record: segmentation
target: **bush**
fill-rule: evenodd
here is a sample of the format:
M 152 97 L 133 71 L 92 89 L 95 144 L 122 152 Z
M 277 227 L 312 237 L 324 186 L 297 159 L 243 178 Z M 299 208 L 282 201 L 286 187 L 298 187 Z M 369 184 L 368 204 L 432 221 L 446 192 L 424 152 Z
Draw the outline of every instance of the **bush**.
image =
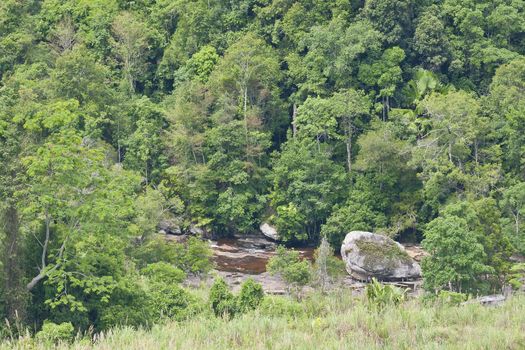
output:
M 56 344 L 60 342 L 71 342 L 74 337 L 74 328 L 71 322 L 67 322 L 58 324 L 45 320 L 41 330 L 36 335 L 37 341 L 42 342 L 48 344 Z
M 311 267 L 309 262 L 300 258 L 298 251 L 288 250 L 282 246 L 279 246 L 276 251 L 276 255 L 271 258 L 270 259 L 267 266 L 268 270 L 271 274 L 279 274 L 288 283 L 296 285 L 306 285 L 311 279 Z
M 151 237 L 144 242 L 139 246 L 133 249 L 132 254 L 136 261 L 139 267 L 144 267 L 150 264 L 160 262 L 165 262 L 173 264 L 177 263 L 176 247 L 177 243 L 168 242 L 163 236 L 159 234 Z
M 217 317 L 232 317 L 236 314 L 237 310 L 237 305 L 235 296 L 231 293 L 225 281 L 221 278 L 217 278 L 214 283 L 210 289 L 209 302 L 213 311 Z
M 149 307 L 150 294 L 141 281 L 138 275 L 130 275 L 121 280 L 113 291 L 111 298 L 108 303 L 102 303 L 98 304 L 98 312 L 99 316 L 95 324 L 96 330 L 107 330 L 116 326 L 128 326 L 137 327 L 150 324 L 152 320 L 154 310 Z
M 396 287 L 389 285 L 384 285 L 378 282 L 377 279 L 373 278 L 371 283 L 367 285 L 366 290 L 366 296 L 370 306 L 376 307 L 381 310 L 388 305 L 397 305 L 406 299 L 405 298 L 406 290 Z
M 196 237 L 189 237 L 186 243 L 175 244 L 176 256 L 175 265 L 187 273 L 196 274 L 204 274 L 209 272 L 213 269 L 212 257 L 213 253 L 208 243 Z
M 264 292 L 261 284 L 257 283 L 253 279 L 249 278 L 242 284 L 240 293 L 238 297 L 237 303 L 239 312 L 246 312 L 251 310 L 255 310 L 261 303 L 264 297 Z
M 182 287 L 172 284 L 165 285 L 158 283 L 152 286 L 149 297 L 149 307 L 154 313 L 154 320 L 168 319 L 172 320 L 181 321 L 192 317 L 203 311 L 201 307 L 204 303 Z
M 158 263 L 153 263 L 142 269 L 141 273 L 151 279 L 152 281 L 162 283 L 179 283 L 183 282 L 186 278 L 185 272 L 169 263 L 163 262 L 156 262 Z
M 510 270 L 510 275 L 509 282 L 513 289 L 519 289 L 524 285 L 525 281 L 525 263 L 520 263 L 513 265 Z
M 162 236 L 157 235 L 136 248 L 132 253 L 136 260 L 139 267 L 144 267 L 150 264 L 162 262 L 171 264 L 187 273 L 197 274 L 208 273 L 213 268 L 212 257 L 212 251 L 207 242 L 195 237 L 189 237 L 187 241 L 183 243 L 179 243 L 167 242 Z
M 468 299 L 468 295 L 463 293 L 459 293 L 445 290 L 443 290 L 438 293 L 438 300 L 443 303 L 453 305 L 458 305 L 464 302 Z
M 282 317 L 297 318 L 304 315 L 304 309 L 300 303 L 292 299 L 284 297 L 276 296 L 268 296 L 263 299 L 259 307 L 260 312 L 262 315 L 274 317 L 275 316 Z
M 178 268 L 168 263 L 162 262 L 158 262 L 149 265 L 141 270 L 144 276 L 148 277 L 148 309 L 151 310 L 153 321 L 162 319 L 183 320 L 193 316 L 202 311 L 200 305 L 204 304 L 199 302 L 196 297 L 189 292 L 178 285 L 186 278 L 185 272 Z

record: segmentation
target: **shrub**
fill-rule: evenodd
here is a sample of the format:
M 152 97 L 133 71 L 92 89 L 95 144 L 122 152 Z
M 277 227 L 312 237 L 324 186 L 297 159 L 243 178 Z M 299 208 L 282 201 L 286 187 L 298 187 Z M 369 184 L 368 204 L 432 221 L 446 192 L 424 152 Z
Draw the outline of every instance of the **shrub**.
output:
M 210 289 L 209 301 L 213 311 L 216 316 L 225 317 L 233 317 L 237 311 L 237 305 L 235 296 L 231 293 L 225 281 L 221 278 L 217 278 L 214 283 Z
M 276 251 L 276 255 L 270 259 L 267 266 L 268 270 L 271 274 L 279 274 L 288 283 L 296 285 L 305 285 L 311 280 L 311 267 L 308 261 L 301 259 L 298 251 L 288 250 L 282 246 L 279 246 Z
M 41 330 L 36 335 L 37 341 L 42 342 L 48 344 L 56 344 L 60 342 L 71 342 L 74 337 L 74 328 L 71 322 L 67 322 L 58 324 L 45 320 Z
M 253 279 L 249 278 L 242 284 L 240 293 L 238 297 L 237 303 L 239 312 L 244 312 L 256 309 L 260 304 L 264 297 L 264 292 L 261 284 L 257 283 Z
M 112 294 L 111 298 L 108 303 L 99 303 L 98 308 L 99 317 L 95 324 L 96 330 L 107 330 L 116 326 L 130 326 L 137 327 L 149 324 L 152 320 L 154 310 L 149 307 L 150 294 L 141 281 L 138 275 L 129 275 L 118 283 Z
M 177 243 L 167 242 L 165 238 L 161 235 L 154 235 L 148 239 L 139 246 L 133 249 L 132 254 L 136 260 L 138 267 L 143 267 L 153 263 L 162 262 L 166 262 L 176 264 L 177 260 L 176 247 Z
M 164 318 L 181 321 L 195 315 L 202 311 L 199 303 L 196 297 L 178 285 L 186 278 L 185 272 L 178 268 L 166 262 L 157 262 L 149 265 L 141 270 L 142 274 L 148 278 L 147 292 L 148 298 L 148 308 L 151 312 L 153 321 L 159 320 Z
M 274 317 L 275 316 L 287 317 L 292 318 L 296 318 L 304 315 L 304 311 L 302 305 L 298 302 L 292 299 L 284 297 L 276 296 L 268 296 L 263 299 L 259 307 L 260 313 L 263 315 Z
M 510 275 L 509 282 L 513 289 L 519 289 L 524 285 L 525 281 L 525 263 L 520 263 L 513 265 L 510 270 Z
M 396 287 L 389 285 L 384 285 L 378 282 L 377 279 L 373 278 L 371 283 L 367 285 L 366 290 L 366 296 L 370 306 L 376 307 L 381 310 L 388 305 L 397 305 L 405 300 L 406 290 Z
M 183 270 L 187 273 L 198 274 L 208 273 L 213 268 L 212 257 L 213 253 L 208 243 L 196 237 L 189 237 L 186 243 L 175 244 L 174 246 L 176 251 L 176 258 L 175 265 Z
M 196 315 L 202 311 L 202 302 L 189 292 L 181 287 L 174 284 L 165 285 L 158 283 L 153 285 L 149 295 L 149 306 L 154 313 L 154 319 L 163 319 L 165 318 L 180 321 L 184 320 Z
M 148 240 L 140 246 L 134 249 L 132 253 L 136 260 L 139 267 L 144 267 L 150 264 L 162 262 L 169 263 L 182 270 L 187 273 L 198 274 L 209 272 L 213 267 L 211 258 L 213 253 L 207 242 L 195 237 L 189 237 L 187 241 L 183 243 L 179 243 L 167 242 L 162 236 L 158 235 Z
M 441 290 L 438 294 L 438 300 L 442 302 L 443 303 L 453 305 L 458 305 L 467 300 L 468 299 L 468 295 L 463 293 L 459 293 L 445 290 Z
M 153 281 L 163 283 L 180 283 L 184 281 L 186 277 L 185 272 L 169 263 L 163 262 L 156 262 L 158 263 L 153 263 L 142 269 L 141 273 L 149 278 Z

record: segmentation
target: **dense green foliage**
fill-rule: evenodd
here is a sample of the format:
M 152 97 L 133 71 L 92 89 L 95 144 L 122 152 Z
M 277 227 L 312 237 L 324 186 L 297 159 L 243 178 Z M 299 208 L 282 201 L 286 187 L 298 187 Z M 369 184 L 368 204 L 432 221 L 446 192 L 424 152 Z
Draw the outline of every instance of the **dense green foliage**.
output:
M 422 242 L 435 258 L 422 264 L 428 291 L 484 292 L 497 289 L 513 277 L 509 256 L 525 252 L 525 8 L 522 0 L 362 0 L 321 1 L 317 0 L 173 0 L 2 0 L 0 6 L 0 237 L 1 249 L 0 318 L 18 319 L 39 329 L 45 320 L 59 324 L 71 322 L 75 328 L 102 330 L 117 324 L 139 325 L 166 316 L 181 320 L 198 303 L 178 285 L 185 276 L 210 271 L 210 250 L 197 236 L 182 244 L 167 244 L 156 236 L 159 222 L 169 220 L 183 232 L 212 237 L 253 232 L 266 219 L 275 225 L 286 243 L 318 243 L 322 235 L 336 248 L 349 230 L 368 230 Z M 289 281 L 304 283 L 311 278 L 308 263 L 295 262 L 283 270 Z M 169 296 L 155 288 L 160 280 L 169 282 Z

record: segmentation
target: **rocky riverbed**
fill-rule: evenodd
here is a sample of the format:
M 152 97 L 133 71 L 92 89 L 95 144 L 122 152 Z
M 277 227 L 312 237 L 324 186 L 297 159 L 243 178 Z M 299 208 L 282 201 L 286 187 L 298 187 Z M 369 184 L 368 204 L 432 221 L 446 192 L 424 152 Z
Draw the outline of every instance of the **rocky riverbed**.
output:
M 277 246 L 275 242 L 269 240 L 263 236 L 259 236 L 253 235 L 213 241 L 209 241 L 213 252 L 213 259 L 216 267 L 213 274 L 223 277 L 234 291 L 238 290 L 240 286 L 246 279 L 251 278 L 262 284 L 265 291 L 270 294 L 286 294 L 288 286 L 279 276 L 273 276 L 266 271 L 266 265 L 268 261 L 275 253 Z M 366 284 L 355 280 L 348 276 L 338 281 L 338 285 L 342 285 L 352 290 L 357 294 L 362 292 Z M 408 254 L 418 262 L 426 254 L 418 245 L 405 245 Z M 304 259 L 313 260 L 314 247 L 299 247 L 294 249 L 296 249 Z M 421 284 L 421 281 L 411 281 L 413 282 L 394 283 L 402 286 L 407 287 L 417 292 Z M 213 278 L 205 280 L 195 279 L 189 279 L 187 283 L 194 286 L 203 283 L 207 285 L 212 283 Z M 308 287 L 303 291 L 307 292 Z

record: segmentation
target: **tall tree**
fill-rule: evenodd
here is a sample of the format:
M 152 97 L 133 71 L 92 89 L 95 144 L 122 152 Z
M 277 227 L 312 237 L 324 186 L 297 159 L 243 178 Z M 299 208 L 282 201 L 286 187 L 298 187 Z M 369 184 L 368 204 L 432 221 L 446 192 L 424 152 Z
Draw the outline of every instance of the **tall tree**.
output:
M 144 74 L 145 68 L 147 50 L 149 49 L 150 31 L 147 25 L 130 12 L 124 12 L 115 18 L 112 27 L 113 33 L 115 37 L 115 45 L 118 56 L 122 63 L 124 75 L 126 80 L 126 85 L 130 92 L 135 92 L 136 86 L 136 82 L 141 74 Z

